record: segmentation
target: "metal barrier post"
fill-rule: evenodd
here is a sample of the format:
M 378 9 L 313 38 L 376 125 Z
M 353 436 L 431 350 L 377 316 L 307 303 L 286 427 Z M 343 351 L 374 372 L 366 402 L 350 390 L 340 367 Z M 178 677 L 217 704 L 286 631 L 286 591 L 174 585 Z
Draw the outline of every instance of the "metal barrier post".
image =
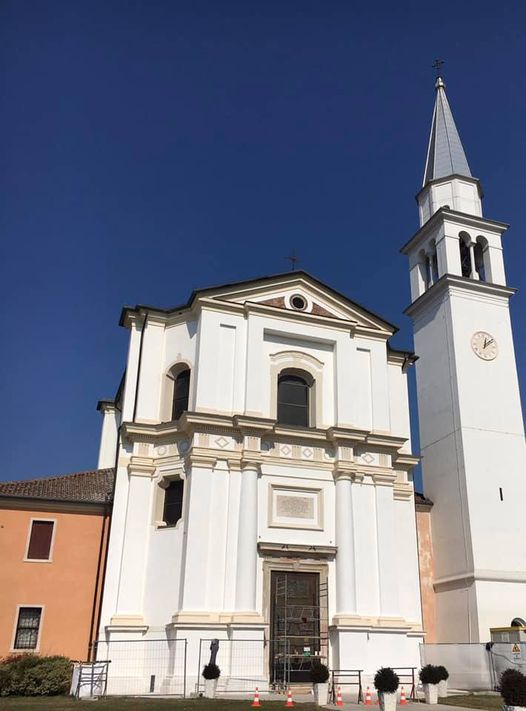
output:
M 186 638 L 184 640 L 184 667 L 183 688 L 183 698 L 186 698 L 186 686 L 187 664 L 187 644 L 188 642 Z

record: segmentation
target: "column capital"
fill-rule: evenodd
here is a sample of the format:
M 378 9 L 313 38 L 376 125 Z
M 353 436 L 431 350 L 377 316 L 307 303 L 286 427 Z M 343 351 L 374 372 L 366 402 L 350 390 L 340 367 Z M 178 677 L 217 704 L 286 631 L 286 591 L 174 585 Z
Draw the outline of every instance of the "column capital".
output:
M 255 471 L 259 476 L 261 469 L 260 463 L 251 459 L 250 460 L 246 459 L 242 459 L 240 463 L 242 472 L 249 471 Z
M 333 476 L 336 481 L 352 481 L 354 472 L 344 469 L 335 469 L 333 472 Z
M 185 458 L 185 463 L 189 468 L 194 467 L 208 469 L 214 469 L 216 465 L 217 461 L 216 456 L 208 456 L 205 454 L 197 454 L 189 453 Z

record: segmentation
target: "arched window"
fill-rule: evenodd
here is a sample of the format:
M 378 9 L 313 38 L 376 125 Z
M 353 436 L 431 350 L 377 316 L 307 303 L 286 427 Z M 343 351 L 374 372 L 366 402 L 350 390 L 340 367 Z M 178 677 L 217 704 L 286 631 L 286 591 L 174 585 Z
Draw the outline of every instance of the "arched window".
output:
M 175 479 L 169 483 L 165 490 L 163 513 L 163 521 L 168 526 L 175 526 L 180 519 L 182 515 L 184 484 L 183 480 L 179 479 Z
M 465 240 L 461 237 L 459 242 L 460 248 L 460 252 L 461 272 L 462 276 L 467 278 L 471 278 L 471 261 L 470 248 Z
M 288 425 L 308 427 L 310 424 L 310 390 L 311 386 L 305 377 L 292 373 L 282 372 L 278 378 L 278 393 L 277 398 L 278 402 L 277 415 L 278 423 Z
M 475 268 L 477 272 L 478 276 L 481 281 L 486 281 L 486 275 L 484 259 L 484 247 L 480 240 L 483 238 L 478 238 L 476 243 L 474 246 L 474 254 Z
M 190 369 L 186 368 L 177 375 L 174 382 L 172 414 L 172 420 L 178 420 L 183 413 L 188 410 L 190 375 Z

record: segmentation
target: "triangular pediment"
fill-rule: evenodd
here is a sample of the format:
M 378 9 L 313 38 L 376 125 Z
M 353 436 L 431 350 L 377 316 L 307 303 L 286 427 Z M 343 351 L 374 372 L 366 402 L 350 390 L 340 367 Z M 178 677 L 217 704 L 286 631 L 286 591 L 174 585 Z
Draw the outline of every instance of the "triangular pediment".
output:
M 196 292 L 194 297 L 204 296 L 208 299 L 240 304 L 251 303 L 275 309 L 281 309 L 296 313 L 335 319 L 371 330 L 391 335 L 397 328 L 370 311 L 304 272 L 291 272 L 286 274 L 252 280 Z M 304 302 L 304 308 L 301 308 L 301 298 Z

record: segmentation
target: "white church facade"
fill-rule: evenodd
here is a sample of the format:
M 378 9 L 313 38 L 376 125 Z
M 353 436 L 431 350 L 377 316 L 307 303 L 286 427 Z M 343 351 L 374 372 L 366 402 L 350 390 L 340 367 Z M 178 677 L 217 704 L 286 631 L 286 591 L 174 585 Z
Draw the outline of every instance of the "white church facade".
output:
M 411 449 L 407 377 L 415 356 L 389 346 L 396 327 L 302 271 L 195 291 L 186 304 L 169 310 L 143 306 L 123 309 L 121 324 L 130 331 L 128 362 L 117 400 L 99 403 L 104 417 L 99 466 L 116 466 L 116 484 L 99 634 L 99 658 L 106 658 L 112 644 L 109 690 L 142 693 L 154 682 L 170 693 L 181 683 L 177 657 L 185 647 L 188 677 L 196 679 L 212 638 L 220 639 L 221 685 L 234 689 L 242 676 L 249 688 L 304 681 L 313 655 L 337 669 L 361 669 L 370 676 L 379 666 L 418 667 L 425 630 L 423 626 L 412 470 L 420 460 Z M 414 323 L 420 430 L 425 493 L 434 503 L 432 515 L 437 631 L 439 641 L 486 641 L 491 626 L 502 626 L 526 610 L 526 523 L 520 509 L 526 497 L 526 453 L 508 304 L 513 290 L 506 286 L 500 238 L 506 226 L 482 217 L 479 182 L 471 176 L 440 79 L 423 187 L 418 196 L 421 228 L 402 250 L 410 260 L 412 305 L 407 309 Z M 161 677 L 152 682 L 147 651 L 135 666 L 140 688 L 126 688 L 127 666 L 119 661 L 116 645 L 149 640 L 170 649 Z

